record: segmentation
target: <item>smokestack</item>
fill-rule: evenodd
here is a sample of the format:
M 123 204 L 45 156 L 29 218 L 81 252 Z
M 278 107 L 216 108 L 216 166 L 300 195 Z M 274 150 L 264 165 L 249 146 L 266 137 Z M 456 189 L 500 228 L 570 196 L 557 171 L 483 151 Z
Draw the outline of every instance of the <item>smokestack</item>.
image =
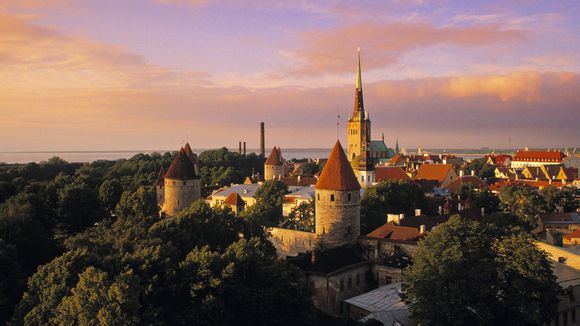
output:
M 246 143 L 244 140 L 243 145 L 243 155 L 245 158 L 246 154 Z
M 242 143 L 240 140 L 239 145 L 239 155 L 242 155 Z
M 264 122 L 261 122 L 260 125 L 260 154 L 261 158 L 265 158 L 265 133 Z

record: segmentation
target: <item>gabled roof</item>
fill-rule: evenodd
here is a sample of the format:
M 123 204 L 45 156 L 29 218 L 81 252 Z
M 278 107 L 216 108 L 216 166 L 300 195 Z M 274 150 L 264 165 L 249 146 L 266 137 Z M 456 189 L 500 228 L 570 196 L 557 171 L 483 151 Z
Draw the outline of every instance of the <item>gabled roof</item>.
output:
M 245 202 L 238 193 L 234 192 L 233 192 L 224 200 L 224 204 L 238 207 L 240 206 L 244 206 L 245 204 Z
M 361 187 L 339 141 L 337 141 L 333 148 L 316 184 L 316 189 L 335 190 L 359 190 Z
M 384 181 L 411 181 L 412 179 L 406 174 L 402 168 L 398 167 L 375 167 L 375 179 L 377 182 Z
M 165 171 L 164 171 L 163 167 L 161 167 L 156 181 L 156 185 L 159 186 L 163 186 L 164 184 Z
M 404 162 L 406 159 L 405 155 L 397 154 L 386 163 L 388 164 L 396 164 L 400 162 Z
M 282 165 L 281 151 L 279 148 L 275 147 L 274 146 L 268 158 L 265 163 L 265 165 L 275 165 L 277 166 Z
M 479 177 L 475 176 L 461 176 L 463 177 L 459 177 L 451 182 L 447 187 L 447 188 L 451 193 L 455 193 L 459 188 L 462 184 L 469 184 L 473 185 L 475 189 L 483 189 L 487 187 L 487 184 L 480 179 Z
M 193 164 L 188 157 L 183 147 L 176 155 L 165 175 L 165 178 L 169 179 L 186 180 L 192 180 L 196 178 L 195 172 L 193 168 Z
M 535 160 L 543 160 L 547 159 L 552 160 L 562 160 L 566 156 L 562 152 L 558 151 L 522 151 L 517 151 L 512 159 L 515 161 L 526 160 L 524 161 Z
M 416 180 L 436 180 L 440 182 L 443 182 L 447 176 L 451 171 L 453 167 L 449 164 L 422 164 L 419 168 L 415 177 Z
M 416 240 L 421 236 L 420 232 L 416 228 L 410 227 L 398 226 L 393 222 L 389 222 L 379 227 L 373 231 L 366 235 L 368 237 L 395 240 L 403 240 L 412 241 Z

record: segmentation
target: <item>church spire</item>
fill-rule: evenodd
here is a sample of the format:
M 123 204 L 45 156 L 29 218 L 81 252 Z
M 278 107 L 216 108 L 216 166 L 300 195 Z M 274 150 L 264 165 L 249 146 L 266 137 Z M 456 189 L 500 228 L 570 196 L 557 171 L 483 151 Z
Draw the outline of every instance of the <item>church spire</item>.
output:
M 364 120 L 364 106 L 363 102 L 362 81 L 361 73 L 360 52 L 360 48 L 358 48 L 358 56 L 357 73 L 356 88 L 355 92 L 354 115 L 352 116 L 356 117 L 360 111 L 362 114 L 361 116 Z

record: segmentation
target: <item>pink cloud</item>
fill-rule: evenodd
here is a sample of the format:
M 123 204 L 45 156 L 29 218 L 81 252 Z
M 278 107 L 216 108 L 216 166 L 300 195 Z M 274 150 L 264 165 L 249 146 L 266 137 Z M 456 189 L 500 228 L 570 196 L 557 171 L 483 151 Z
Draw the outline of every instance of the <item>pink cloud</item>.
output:
M 464 47 L 481 47 L 506 42 L 519 42 L 526 38 L 527 32 L 523 30 L 509 29 L 502 29 L 498 24 L 460 27 L 439 27 L 426 23 L 364 23 L 312 30 L 301 33 L 300 37 L 304 46 L 290 52 L 290 56 L 298 61 L 298 68 L 292 68 L 293 72 L 303 74 L 312 75 L 349 72 L 353 70 L 353 55 L 356 48 L 361 47 L 364 55 L 369 52 L 373 55 L 365 56 L 364 63 L 365 69 L 381 68 L 396 63 L 405 54 L 416 49 L 441 44 Z

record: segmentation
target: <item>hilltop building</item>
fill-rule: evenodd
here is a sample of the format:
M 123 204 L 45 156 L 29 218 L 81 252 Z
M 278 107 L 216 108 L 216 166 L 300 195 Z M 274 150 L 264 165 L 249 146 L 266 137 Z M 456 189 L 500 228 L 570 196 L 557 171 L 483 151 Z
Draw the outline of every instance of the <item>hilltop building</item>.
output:
M 162 212 L 170 216 L 183 209 L 189 206 L 195 201 L 201 198 L 201 180 L 199 174 L 199 168 L 197 162 L 197 156 L 193 153 L 188 143 L 186 146 L 180 149 L 176 154 L 171 164 L 165 173 L 162 167 L 156 182 L 157 200 Z

